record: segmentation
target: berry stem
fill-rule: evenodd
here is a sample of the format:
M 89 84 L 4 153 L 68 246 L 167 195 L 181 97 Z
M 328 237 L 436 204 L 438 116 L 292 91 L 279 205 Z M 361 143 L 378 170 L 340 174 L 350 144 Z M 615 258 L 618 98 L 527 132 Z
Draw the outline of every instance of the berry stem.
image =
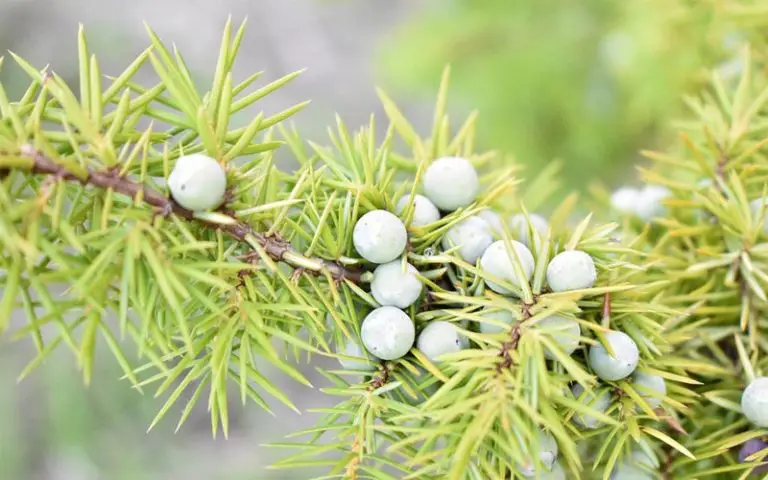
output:
M 612 308 L 611 297 L 610 292 L 605 293 L 603 298 L 602 313 L 602 326 L 606 329 L 610 327 Z
M 222 230 L 240 242 L 248 243 L 256 250 L 262 250 L 274 260 L 318 274 L 328 273 L 336 281 L 348 280 L 358 284 L 369 278 L 360 270 L 348 268 L 339 263 L 315 257 L 306 257 L 277 235 L 268 235 L 256 231 L 248 224 L 226 214 L 217 212 L 201 214 L 185 209 L 172 199 L 155 190 L 123 177 L 115 170 L 97 171 L 86 169 L 81 175 L 70 171 L 30 145 L 25 145 L 20 148 L 18 153 L 0 151 L 0 171 L 5 172 L 11 169 L 20 169 L 65 180 L 106 189 L 110 189 L 156 208 L 165 215 L 174 214 L 189 221 L 196 221 L 211 228 Z

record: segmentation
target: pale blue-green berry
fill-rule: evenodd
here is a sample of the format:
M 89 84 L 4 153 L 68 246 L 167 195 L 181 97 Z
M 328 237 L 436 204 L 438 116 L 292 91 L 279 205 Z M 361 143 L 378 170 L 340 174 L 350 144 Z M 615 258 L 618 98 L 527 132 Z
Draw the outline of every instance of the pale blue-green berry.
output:
M 611 474 L 610 480 L 655 480 L 658 475 L 652 471 L 660 466 L 657 460 L 648 456 L 643 450 L 635 448 L 632 452 L 630 457 L 618 462 Z
M 168 178 L 168 186 L 174 200 L 180 205 L 186 209 L 194 211 L 204 211 L 213 209 L 220 206 L 224 201 L 227 185 L 226 171 L 222 165 L 212 158 L 203 154 L 192 154 L 178 158 Z
M 538 445 L 539 459 L 541 465 L 548 471 L 552 469 L 558 454 L 558 446 L 554 437 L 548 432 L 538 429 L 536 441 Z M 520 466 L 518 472 L 525 477 L 532 477 L 536 476 L 536 464 L 530 458 L 526 463 Z
M 510 227 L 513 232 L 517 234 L 520 241 L 530 248 L 533 245 L 538 246 L 542 240 L 546 238 L 549 227 L 547 220 L 543 216 L 536 214 L 529 214 L 527 219 L 524 214 L 515 214 L 510 220 Z M 538 233 L 539 239 L 535 245 L 529 237 L 529 224 L 528 220 L 530 220 L 530 224 L 534 231 Z
M 663 377 L 638 371 L 633 376 L 632 387 L 641 395 L 651 408 L 657 408 L 661 404 L 663 399 L 666 394 L 667 390 L 665 381 Z
M 578 347 L 580 341 L 581 329 L 580 324 L 576 321 L 570 318 L 555 314 L 547 317 L 537 323 L 537 327 L 545 331 L 550 335 L 552 339 L 559 347 L 562 352 L 567 355 L 571 355 Z M 546 348 L 545 353 L 546 358 L 553 360 L 557 358 Z
M 542 472 L 542 474 L 537 477 L 540 480 L 566 480 L 565 472 L 561 464 L 558 462 L 553 465 L 551 470 L 546 472 Z
M 513 253 L 507 251 L 504 241 L 500 240 L 491 244 L 482 255 L 480 262 L 482 270 L 503 280 L 520 288 L 521 284 L 515 272 L 513 261 L 515 258 Z M 511 239 L 511 244 L 516 253 L 521 265 L 525 280 L 529 281 L 533 274 L 535 263 L 532 253 L 523 243 Z M 486 279 L 487 286 L 494 291 L 501 294 L 509 294 L 513 292 L 495 282 Z
M 494 211 L 490 209 L 486 209 L 477 213 L 476 217 L 477 216 L 484 220 L 488 225 L 491 232 L 494 236 L 501 237 L 503 229 L 503 222 L 499 214 Z
M 479 191 L 479 180 L 476 170 L 468 160 L 458 157 L 442 157 L 432 162 L 427 168 L 424 175 L 424 194 L 442 211 L 452 211 L 469 205 L 473 202 Z
M 444 321 L 431 321 L 420 333 L 417 340 L 417 348 L 428 358 L 432 361 L 438 361 L 442 355 L 456 352 L 469 347 L 468 340 L 459 331 L 456 325 L 452 323 Z
M 596 395 L 592 389 L 584 394 L 584 389 L 580 384 L 575 384 L 572 388 L 572 392 L 574 397 L 589 408 L 598 412 L 603 413 L 607 410 L 611 403 L 611 398 L 605 389 L 601 390 L 599 395 Z M 595 429 L 600 425 L 601 421 L 597 418 L 588 414 L 582 414 L 577 412 L 572 417 L 574 422 L 581 427 L 589 429 Z
M 639 466 L 629 463 L 620 463 L 615 467 L 608 480 L 654 480 L 657 478 L 656 474 L 646 470 Z
M 741 408 L 743 413 L 748 420 L 756 426 L 762 428 L 768 428 L 768 377 L 758 377 L 753 380 L 745 389 L 742 395 L 741 402 Z
M 440 219 L 440 213 L 435 205 L 426 197 L 419 194 L 414 194 L 414 202 L 413 213 L 410 225 L 419 227 L 433 223 Z M 410 196 L 408 194 L 401 197 L 396 204 L 396 210 L 399 214 L 403 214 L 409 204 Z
M 591 367 L 599 378 L 606 381 L 616 381 L 627 377 L 635 371 L 639 361 L 639 351 L 637 346 L 633 339 L 623 332 L 617 331 L 611 331 L 605 334 L 606 341 L 610 346 L 615 356 L 610 355 L 604 346 L 600 342 L 590 347 L 589 356 L 589 362 Z
M 363 321 L 361 329 L 361 337 L 366 350 L 375 356 L 383 360 L 394 360 L 402 357 L 407 354 L 413 345 L 415 338 L 415 327 L 410 317 L 400 309 L 390 306 L 384 306 L 374 310 L 367 315 Z
M 647 185 L 640 190 L 638 199 L 635 210 L 637 216 L 646 221 L 661 215 L 665 212 L 665 207 L 661 202 L 672 194 L 666 187 L 655 185 Z
M 560 253 L 551 260 L 547 268 L 546 275 L 547 281 L 550 287 L 553 292 L 561 292 L 591 288 L 596 282 L 597 274 L 594 262 L 591 256 L 585 252 L 578 250 L 568 250 Z
M 372 371 L 376 369 L 375 360 L 369 353 L 365 351 L 357 341 L 353 340 L 347 339 L 344 345 L 343 351 L 336 351 L 337 354 L 353 358 L 347 358 L 339 357 L 339 362 L 341 363 L 342 367 L 348 370 L 355 370 Z
M 407 231 L 402 221 L 395 215 L 385 210 L 374 210 L 363 215 L 356 223 L 353 232 L 353 241 L 356 251 L 366 260 L 373 263 L 383 264 L 394 260 L 402 254 L 407 244 Z
M 493 334 L 503 332 L 508 330 L 508 325 L 512 325 L 516 320 L 515 314 L 507 310 L 501 310 L 497 309 L 489 311 L 486 307 L 481 315 L 484 317 L 494 321 L 494 323 L 479 322 L 479 328 L 480 332 L 486 334 Z
M 382 306 L 386 305 L 395 306 L 399 308 L 404 309 L 413 304 L 419 297 L 422 291 L 422 283 L 417 274 L 417 269 L 410 264 L 405 264 L 405 267 L 399 259 L 394 261 L 380 265 L 374 270 L 373 279 L 371 283 L 371 292 L 376 301 Z
M 443 238 L 442 245 L 444 249 L 459 247 L 458 252 L 462 259 L 473 265 L 493 241 L 492 235 L 488 224 L 483 220 L 476 216 L 470 216 L 449 229 Z
M 764 232 L 768 233 L 768 218 L 761 217 L 768 211 L 768 198 L 758 198 L 750 202 L 750 206 L 753 218 L 753 220 L 756 224 L 761 221 L 763 221 L 762 228 Z
M 612 208 L 619 213 L 630 214 L 635 214 L 640 197 L 640 191 L 634 187 L 626 186 L 622 186 L 614 191 L 611 196 L 610 201 Z

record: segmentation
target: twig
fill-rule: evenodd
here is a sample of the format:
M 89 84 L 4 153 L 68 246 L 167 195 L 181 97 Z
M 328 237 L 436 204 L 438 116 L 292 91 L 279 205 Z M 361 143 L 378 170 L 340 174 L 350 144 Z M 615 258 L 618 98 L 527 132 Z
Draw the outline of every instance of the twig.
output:
M 233 223 L 224 225 L 195 218 L 194 212 L 184 208 L 172 199 L 155 190 L 121 176 L 115 170 L 101 171 L 88 170 L 86 178 L 82 178 L 71 172 L 31 146 L 25 146 L 20 149 L 20 154 L 33 160 L 31 171 L 38 174 L 51 175 L 61 179 L 113 190 L 135 200 L 139 200 L 158 209 L 164 215 L 174 214 L 182 218 L 199 222 L 209 227 L 224 231 L 240 242 L 251 243 L 249 240 L 255 241 L 274 261 L 283 262 L 298 268 L 316 273 L 327 273 L 336 281 L 349 280 L 356 283 L 361 282 L 363 271 L 348 268 L 336 262 L 314 257 L 305 257 L 287 242 L 276 235 L 267 235 L 256 231 L 248 224 L 233 218 Z M 0 151 L 0 156 L 8 153 Z
M 361 456 L 356 454 L 358 449 L 361 447 L 361 442 L 358 430 L 356 432 L 350 448 L 350 452 L 352 455 L 348 461 L 345 468 L 345 478 L 352 480 L 358 479 L 358 469 L 361 460 Z M 377 389 L 382 387 L 387 384 L 391 373 L 391 369 L 387 361 L 382 361 L 380 370 L 367 386 L 367 390 L 369 395 Z
M 355 455 L 356 452 L 360 445 L 358 437 L 358 433 L 356 433 L 352 443 L 350 451 L 353 456 L 351 457 L 346 466 L 345 473 L 346 477 L 352 480 L 357 479 L 357 468 L 360 461 L 359 456 Z
M 522 320 L 514 325 L 511 330 L 509 340 L 503 343 L 499 355 L 503 359 L 496 366 L 497 373 L 501 373 L 505 369 L 511 367 L 513 363 L 511 352 L 517 349 L 521 335 L 521 324 L 532 317 L 531 310 L 534 304 L 522 304 Z
M 381 368 L 375 377 L 373 378 L 368 387 L 368 390 L 371 392 L 386 385 L 389 379 L 391 373 L 391 369 L 389 365 L 385 360 L 381 364 Z

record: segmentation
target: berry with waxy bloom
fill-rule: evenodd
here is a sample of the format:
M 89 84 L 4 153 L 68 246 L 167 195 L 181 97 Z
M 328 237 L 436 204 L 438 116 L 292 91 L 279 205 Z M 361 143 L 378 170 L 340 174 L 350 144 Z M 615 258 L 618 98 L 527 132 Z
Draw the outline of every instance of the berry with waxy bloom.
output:
M 578 250 L 566 250 L 555 256 L 550 262 L 547 268 L 546 277 L 549 285 L 553 292 L 561 292 L 591 288 L 596 282 L 597 274 L 594 262 L 591 256 L 585 252 Z
M 395 215 L 385 210 L 375 210 L 367 213 L 360 218 L 355 225 L 353 232 L 353 241 L 356 251 L 367 261 L 380 264 L 392 261 L 401 255 L 405 249 L 407 242 L 407 231 L 402 221 Z
M 375 356 L 383 360 L 394 360 L 405 356 L 413 345 L 415 338 L 415 327 L 410 317 L 400 309 L 390 306 L 384 306 L 374 310 L 367 315 L 363 321 L 361 329 L 361 337 L 366 350 Z
M 445 354 L 452 353 L 468 348 L 469 344 L 467 339 L 461 334 L 455 324 L 444 321 L 432 321 L 420 333 L 417 340 L 417 348 L 428 358 L 432 361 L 438 361 L 441 356 Z
M 476 216 L 470 216 L 449 229 L 443 238 L 442 243 L 443 248 L 447 250 L 454 247 L 459 247 L 458 252 L 462 259 L 473 265 L 493 241 L 493 238 L 488 224 L 483 220 Z
M 757 427 L 768 428 L 768 377 L 757 377 L 744 389 L 741 399 L 741 405 L 742 411 L 746 418 Z
M 442 211 L 452 211 L 469 205 L 473 202 L 479 191 L 479 178 L 473 165 L 466 159 L 459 157 L 442 157 L 432 162 L 427 168 L 424 175 L 424 194 Z
M 533 213 L 529 214 L 528 217 L 521 213 L 513 216 L 510 220 L 510 227 L 512 231 L 517 234 L 520 241 L 530 248 L 537 246 L 541 241 L 545 240 L 549 229 L 549 225 L 547 221 L 543 216 Z M 535 246 L 529 237 L 529 219 L 530 221 L 530 225 L 539 237 L 538 243 Z
M 645 400 L 651 408 L 656 408 L 660 406 L 667 391 L 665 380 L 660 376 L 637 371 L 633 376 L 632 386 Z
M 623 332 L 617 331 L 610 331 L 605 334 L 605 340 L 610 345 L 613 355 L 609 354 L 608 350 L 600 343 L 591 346 L 589 353 L 589 361 L 590 365 L 600 379 L 607 381 L 616 381 L 627 377 L 635 371 L 639 361 L 639 350 L 633 339 Z
M 410 225 L 419 227 L 433 223 L 440 219 L 440 213 L 436 206 L 426 197 L 415 193 L 413 203 L 414 203 L 413 212 Z M 405 195 L 400 198 L 396 204 L 396 210 L 400 215 L 404 214 L 405 210 L 409 203 L 410 195 Z
M 183 207 L 192 211 L 204 211 L 213 209 L 220 206 L 224 201 L 227 185 L 226 171 L 222 165 L 212 158 L 203 154 L 193 154 L 183 156 L 177 159 L 168 178 L 168 186 L 174 200 Z
M 481 268 L 486 272 L 519 287 L 521 286 L 513 265 L 514 254 L 507 251 L 505 243 L 502 239 L 491 244 L 482 255 L 480 262 Z M 525 280 L 529 282 L 533 274 L 535 263 L 532 253 L 523 243 L 511 239 L 511 245 L 514 249 L 520 262 Z M 501 294 L 509 294 L 513 292 L 497 283 L 490 280 L 485 280 L 488 287 L 494 291 Z
M 410 264 L 403 265 L 399 259 L 394 261 L 380 265 L 374 270 L 373 277 L 371 284 L 371 292 L 373 296 L 380 305 L 389 305 L 404 309 L 413 304 L 419 297 L 422 291 L 423 286 L 421 281 L 417 275 L 417 269 Z

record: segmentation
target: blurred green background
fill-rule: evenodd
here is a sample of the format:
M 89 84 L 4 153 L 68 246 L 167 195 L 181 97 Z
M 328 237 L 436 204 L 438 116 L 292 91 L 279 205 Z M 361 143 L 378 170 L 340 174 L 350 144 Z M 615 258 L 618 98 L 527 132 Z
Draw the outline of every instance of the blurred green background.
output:
M 663 142 L 668 122 L 680 111 L 682 93 L 693 91 L 707 78 L 707 68 L 722 64 L 722 71 L 732 77 L 739 67 L 733 60 L 743 42 L 751 36 L 755 25 L 745 28 L 747 2 L 722 2 L 667 0 L 615 0 L 510 2 L 502 0 L 453 0 L 433 2 L 397 27 L 383 49 L 378 70 L 386 83 L 415 96 L 430 94 L 445 63 L 451 65 L 454 100 L 480 111 L 479 138 L 481 145 L 512 152 L 519 161 L 537 170 L 556 157 L 565 160 L 564 179 L 571 189 L 581 189 L 594 180 L 613 182 L 626 176 L 628 167 L 638 161 L 638 150 Z M 750 22 L 760 20 L 754 10 Z
M 0 50 L 11 49 L 40 67 L 48 64 L 63 77 L 75 82 L 77 22 L 84 22 L 92 50 L 100 56 L 105 74 L 115 74 L 147 45 L 142 21 L 146 20 L 166 41 L 177 43 L 202 85 L 210 81 L 222 29 L 229 13 L 237 22 L 248 15 L 250 25 L 236 72 L 240 77 L 264 69 L 266 82 L 302 67 L 310 68 L 300 79 L 259 105 L 270 113 L 299 101 L 312 98 L 314 104 L 297 118 L 298 125 L 312 140 L 323 141 L 325 129 L 337 111 L 352 127 L 365 123 L 371 111 L 383 118 L 373 87 L 380 84 L 398 101 L 417 126 L 427 127 L 441 71 L 446 63 L 452 66 L 451 112 L 457 119 L 476 109 L 480 111 L 478 148 L 493 148 L 513 153 L 518 161 L 535 172 L 557 157 L 564 160 L 563 180 L 570 189 L 582 189 L 595 180 L 611 184 L 631 178 L 639 148 L 661 145 L 670 131 L 665 127 L 682 108 L 681 96 L 706 80 L 706 68 L 716 66 L 733 81 L 739 70 L 737 51 L 745 39 L 757 41 L 767 13 L 760 1 L 606 0 L 491 0 L 393 1 L 357 0 L 160 1 L 138 0 L 128 5 L 117 0 L 19 0 L 0 3 Z M 163 400 L 139 395 L 119 380 L 120 370 L 106 354 L 91 386 L 85 389 L 69 352 L 60 352 L 18 386 L 15 377 L 32 356 L 32 346 L 5 341 L 0 348 L 0 479 L 80 480 L 101 479 L 295 479 L 297 474 L 274 474 L 263 471 L 275 454 L 259 445 L 314 422 L 313 414 L 298 416 L 276 406 L 277 417 L 271 417 L 256 408 L 244 409 L 233 399 L 231 439 L 212 439 L 207 411 L 200 407 L 177 435 L 173 414 L 149 435 L 144 432 Z M 320 407 L 333 400 L 276 378 L 277 383 L 296 397 L 299 408 Z M 0 77 L 12 97 L 25 89 L 23 75 L 7 64 Z M 24 317 L 18 313 L 14 324 L 23 325 Z M 311 378 L 315 363 L 304 366 Z

